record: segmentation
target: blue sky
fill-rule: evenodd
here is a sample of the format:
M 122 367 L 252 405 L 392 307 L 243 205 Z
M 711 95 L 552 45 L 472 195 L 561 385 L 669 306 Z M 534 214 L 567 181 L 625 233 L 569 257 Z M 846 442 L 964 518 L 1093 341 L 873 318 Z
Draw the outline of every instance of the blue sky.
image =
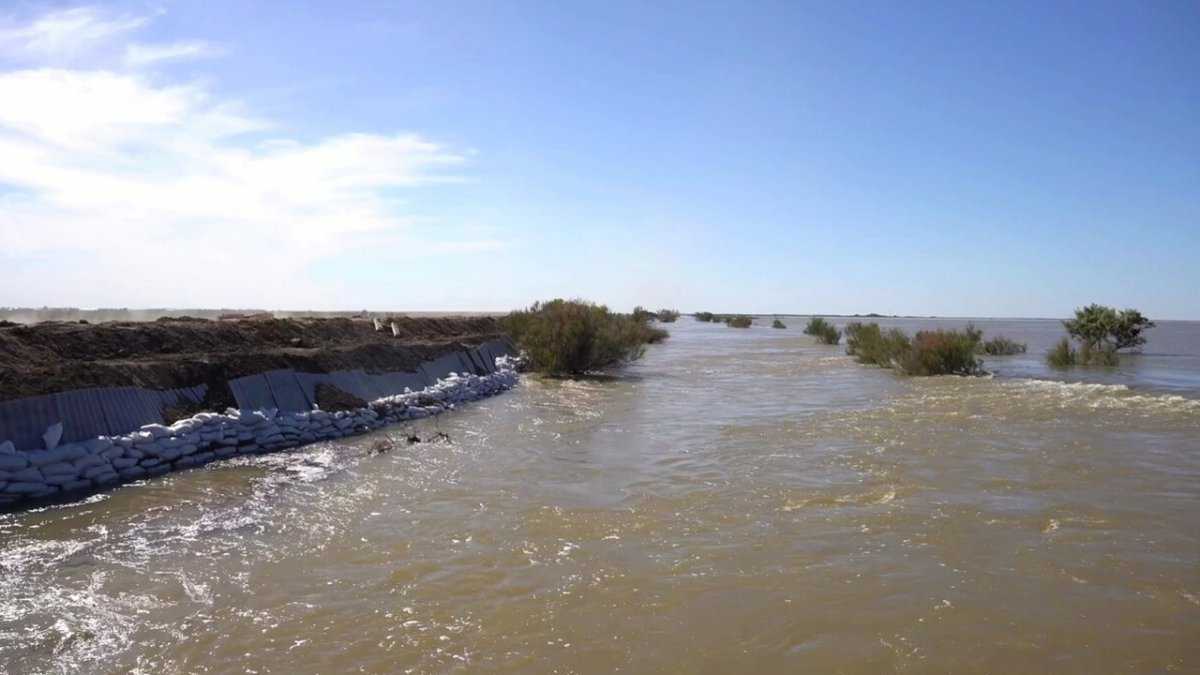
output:
M 1139 307 L 1155 318 L 1200 318 L 1200 8 L 1194 3 L 419 3 L 251 3 L 212 1 L 91 5 L 8 3 L 0 14 L 0 255 L 0 305 L 249 306 L 284 308 L 502 310 L 552 296 L 582 296 L 625 310 L 637 304 L 717 311 L 1059 316 L 1090 302 Z

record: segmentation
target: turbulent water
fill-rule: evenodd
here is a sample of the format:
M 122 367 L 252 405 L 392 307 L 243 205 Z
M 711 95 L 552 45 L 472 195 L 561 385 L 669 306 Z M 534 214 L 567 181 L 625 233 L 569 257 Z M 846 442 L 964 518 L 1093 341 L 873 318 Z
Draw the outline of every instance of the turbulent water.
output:
M 545 672 L 1197 672 L 1200 668 L 1200 323 L 1162 323 L 1142 356 L 1126 357 L 1117 370 L 1047 371 L 1040 356 L 1062 330 L 1057 322 L 975 322 L 990 335 L 1001 333 L 1030 342 L 1029 355 L 988 360 L 995 377 L 906 379 L 852 362 L 839 347 L 817 346 L 798 329 L 728 329 L 682 318 L 669 339 L 616 379 L 573 382 L 527 380 L 511 393 L 461 408 L 417 430 L 428 439 L 439 428 L 450 440 L 406 445 L 401 428 L 285 454 L 232 461 L 136 484 L 79 503 L 0 517 L 0 672 L 118 673 Z M 908 328 L 937 323 L 897 321 Z

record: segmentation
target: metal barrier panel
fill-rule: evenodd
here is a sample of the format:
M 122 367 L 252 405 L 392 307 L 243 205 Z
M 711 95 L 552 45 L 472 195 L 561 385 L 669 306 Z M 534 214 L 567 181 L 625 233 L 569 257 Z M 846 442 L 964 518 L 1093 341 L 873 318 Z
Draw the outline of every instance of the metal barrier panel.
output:
M 264 373 L 274 399 L 279 410 L 292 412 L 311 411 L 312 407 L 296 376 L 295 372 L 291 370 L 276 370 Z
M 101 402 L 103 393 L 103 389 L 85 389 L 51 394 L 64 427 L 63 442 L 75 442 L 110 434 L 110 427 Z
M 367 380 L 365 372 L 360 370 L 354 370 L 350 371 L 339 371 L 331 373 L 332 383 L 340 389 L 346 392 L 365 400 L 370 400 L 377 397 L 373 396 L 373 390 Z
M 240 409 L 260 409 L 279 408 L 272 395 L 266 378 L 261 374 L 232 379 L 228 383 Z
M 101 389 L 98 393 L 100 404 L 108 424 L 110 434 L 120 434 L 135 430 L 143 425 L 153 423 L 161 423 L 163 420 L 161 415 L 162 401 L 157 393 L 135 387 L 114 387 Z
M 421 369 L 433 380 L 428 383 L 433 384 L 436 380 L 448 377 L 451 372 L 464 373 L 473 372 L 473 369 L 461 352 L 446 354 L 431 361 L 427 361 L 421 364 Z
M 10 439 L 19 450 L 43 449 L 44 445 L 42 437 L 48 427 L 61 419 L 55 399 L 51 396 L 39 396 L 13 400 L 0 403 L 0 442 Z

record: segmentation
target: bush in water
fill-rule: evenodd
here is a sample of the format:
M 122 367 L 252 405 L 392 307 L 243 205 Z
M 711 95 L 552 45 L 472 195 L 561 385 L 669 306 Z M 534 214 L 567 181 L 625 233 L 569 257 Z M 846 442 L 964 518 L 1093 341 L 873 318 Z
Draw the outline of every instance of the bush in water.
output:
M 673 323 L 680 317 L 680 311 L 669 309 L 660 309 L 656 314 L 658 321 L 665 323 Z
M 1115 351 L 1140 347 L 1145 344 L 1146 339 L 1141 332 L 1156 325 L 1135 309 L 1116 310 L 1112 308 L 1095 304 L 1083 308 L 1075 310 L 1075 318 L 1063 322 L 1070 336 L 1095 351 Z
M 894 329 L 884 332 L 877 323 L 862 324 L 860 321 L 846 324 L 845 331 L 847 342 L 846 354 L 855 356 L 859 363 L 879 365 L 883 367 L 893 367 L 910 347 L 909 338 L 901 331 Z
M 1075 318 L 1063 322 L 1068 334 L 1080 344 L 1076 351 L 1068 338 L 1063 338 L 1047 355 L 1047 362 L 1053 367 L 1066 367 L 1074 365 L 1091 365 L 1116 366 L 1119 362 L 1118 351 L 1124 349 L 1136 349 L 1145 344 L 1146 339 L 1142 334 L 1144 330 L 1154 327 L 1155 323 L 1144 316 L 1137 309 L 1116 310 L 1110 307 L 1094 304 L 1075 310 Z
M 984 342 L 979 342 L 979 347 L 982 352 L 992 356 L 1013 355 L 1027 352 L 1027 346 L 1023 343 L 1019 343 L 1003 336 L 998 336 Z
M 635 307 L 632 313 L 632 318 L 637 321 L 643 322 L 647 322 L 657 317 L 655 313 L 650 311 L 639 305 Z
M 526 310 L 515 311 L 500 320 L 502 326 L 527 355 L 531 369 L 547 375 L 564 376 L 582 375 L 636 359 L 643 354 L 645 344 L 659 342 L 668 337 L 668 333 L 632 316 L 613 313 L 605 306 L 579 300 L 556 299 L 543 303 L 536 303 Z
M 1067 337 L 1063 337 L 1047 354 L 1047 361 L 1049 365 L 1060 368 L 1072 366 L 1076 365 L 1078 361 L 1078 354 Z
M 786 329 L 787 327 L 782 321 L 778 319 L 774 319 L 772 324 L 772 328 L 779 329 Z
M 942 375 L 978 375 L 983 373 L 980 362 L 976 356 L 981 332 L 971 327 L 961 331 L 953 330 L 920 331 L 911 339 L 900 329 L 884 331 L 875 323 L 852 322 L 846 326 L 847 354 L 855 356 L 860 363 L 873 364 L 894 369 L 909 375 L 919 376 Z
M 749 328 L 752 324 L 752 318 L 744 315 L 736 315 L 734 316 L 730 316 L 724 319 L 727 326 L 737 328 Z
M 819 342 L 829 345 L 834 345 L 838 344 L 841 338 L 842 334 L 836 327 L 820 317 L 812 317 L 804 329 L 804 333 L 817 338 Z
M 951 330 L 918 331 L 907 350 L 899 360 L 900 367 L 906 374 L 919 376 L 940 375 L 977 375 L 982 374 L 981 362 L 975 357 L 981 333 L 974 330 L 957 331 Z
M 694 314 L 695 320 L 702 322 L 713 322 L 716 320 L 716 316 L 710 312 L 698 312 Z

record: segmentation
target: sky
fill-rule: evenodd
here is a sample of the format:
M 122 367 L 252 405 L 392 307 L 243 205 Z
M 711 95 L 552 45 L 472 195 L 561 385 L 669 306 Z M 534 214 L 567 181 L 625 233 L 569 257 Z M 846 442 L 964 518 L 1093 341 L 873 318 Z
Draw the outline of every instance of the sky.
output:
M 581 297 L 627 311 L 637 304 L 688 311 L 1058 317 L 1091 302 L 1138 308 L 1153 318 L 1200 319 L 1200 4 L 1193 2 L 493 3 L 167 1 L 84 5 L 3 0 L 0 4 L 0 306 L 35 306 L 502 311 L 552 297 Z

